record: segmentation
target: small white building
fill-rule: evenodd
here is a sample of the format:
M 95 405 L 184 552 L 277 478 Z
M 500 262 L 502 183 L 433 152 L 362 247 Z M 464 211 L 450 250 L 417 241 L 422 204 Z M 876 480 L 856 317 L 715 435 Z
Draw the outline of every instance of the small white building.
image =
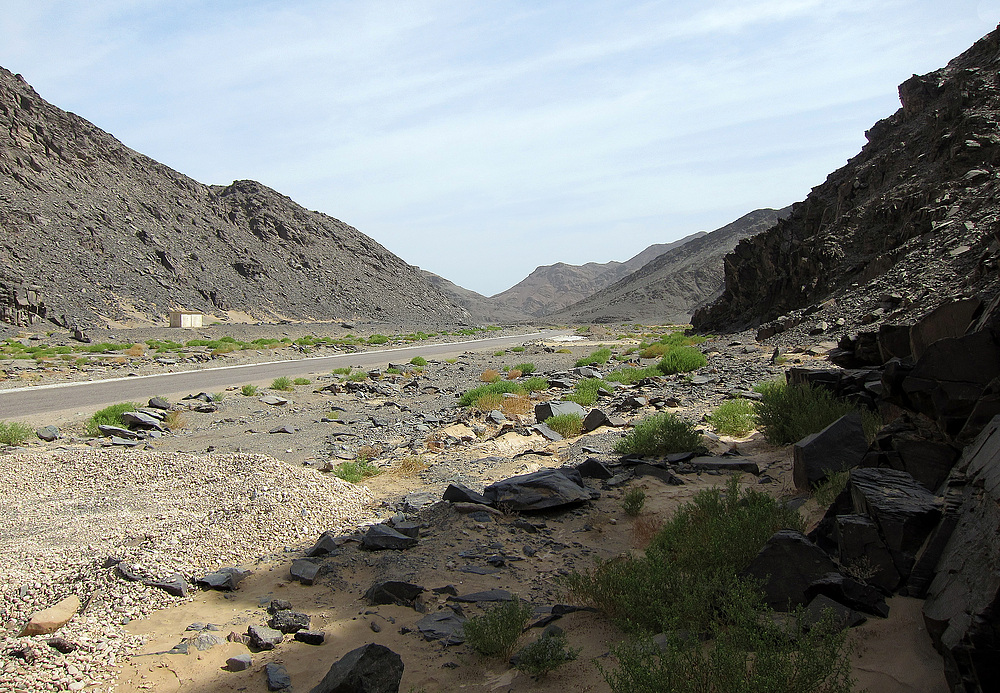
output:
M 203 314 L 195 311 L 175 310 L 169 311 L 169 324 L 171 328 L 199 328 L 203 326 Z

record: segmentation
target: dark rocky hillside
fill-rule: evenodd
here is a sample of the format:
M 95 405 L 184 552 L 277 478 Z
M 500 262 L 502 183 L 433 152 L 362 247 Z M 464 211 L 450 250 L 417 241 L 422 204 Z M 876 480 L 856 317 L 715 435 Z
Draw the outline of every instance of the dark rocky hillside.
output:
M 589 323 L 622 322 L 687 323 L 695 309 L 718 297 L 723 288 L 723 258 L 740 240 L 765 231 L 789 212 L 787 208 L 782 210 L 764 209 L 754 211 L 719 229 L 692 239 L 657 256 L 636 271 L 579 302 L 551 315 L 556 321 Z
M 498 305 L 494 300 L 479 293 L 460 286 L 434 273 L 421 269 L 421 273 L 427 281 L 456 304 L 464 308 L 469 314 L 471 320 L 477 324 L 486 323 L 515 323 L 530 322 L 531 316 L 515 309 Z
M 998 167 L 1000 160 L 1000 38 L 995 30 L 942 69 L 906 80 L 899 89 L 902 108 L 866 132 L 868 142 L 861 152 L 793 207 L 791 215 L 768 232 L 741 242 L 725 261 L 725 291 L 717 302 L 694 315 L 693 324 L 707 331 L 731 330 L 776 320 L 778 330 L 802 320 L 804 308 L 823 317 L 821 303 L 835 297 L 837 314 L 850 322 L 909 321 L 951 297 L 992 294 L 997 285 L 997 243 L 1000 218 Z
M 655 257 L 705 235 L 701 231 L 671 243 L 652 245 L 625 262 L 589 263 L 582 265 L 572 265 L 565 263 L 539 266 L 525 279 L 503 292 L 488 299 L 498 315 L 520 314 L 536 317 L 544 317 L 573 304 L 616 282 L 640 268 Z
M 466 321 L 468 314 L 426 281 L 420 272 L 356 229 L 323 214 L 307 210 L 258 182 L 238 181 L 226 187 L 203 185 L 133 151 L 85 120 L 46 103 L 22 78 L 0 68 L 0 303 L 0 320 L 23 323 L 43 317 L 84 326 L 116 322 L 162 322 L 168 309 L 178 307 L 223 316 L 233 310 L 261 320 L 293 319 L 398 321 L 411 324 Z

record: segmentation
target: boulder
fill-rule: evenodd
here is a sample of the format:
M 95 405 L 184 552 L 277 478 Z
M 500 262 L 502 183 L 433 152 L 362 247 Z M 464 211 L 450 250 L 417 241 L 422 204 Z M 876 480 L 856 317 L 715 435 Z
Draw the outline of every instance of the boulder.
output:
M 372 585 L 366 592 L 364 596 L 369 605 L 396 604 L 401 606 L 414 607 L 415 601 L 423 592 L 424 588 L 418 585 L 401 581 L 380 581 Z
M 582 425 L 583 432 L 590 432 L 602 426 L 609 425 L 611 424 L 610 418 L 604 411 L 595 408 L 590 411 L 583 420 Z
M 562 440 L 563 436 L 544 423 L 537 423 L 531 428 L 541 435 L 547 440 L 554 442 Z
M 464 642 L 464 634 L 462 628 L 466 619 L 451 609 L 443 609 L 434 613 L 424 616 L 417 622 L 416 627 L 425 640 L 437 640 L 446 645 L 456 645 Z
M 879 532 L 893 559 L 894 565 L 902 580 L 909 576 L 919 550 L 938 521 L 941 514 L 941 501 L 922 486 L 908 473 L 890 469 L 866 469 L 852 469 L 849 486 L 853 505 L 856 513 L 869 516 L 879 528 Z
M 292 562 L 290 569 L 290 577 L 306 585 L 311 585 L 315 583 L 315 580 L 320 571 L 320 565 L 304 559 L 299 559 Z
M 767 541 L 758 554 L 742 572 L 741 576 L 754 578 L 762 582 L 766 603 L 776 611 L 788 611 L 811 600 L 805 593 L 811 584 L 828 573 L 837 571 L 837 567 L 829 557 L 803 534 L 792 530 L 779 530 Z
M 137 411 L 123 412 L 120 416 L 121 420 L 126 426 L 163 431 L 165 430 L 160 420 L 155 417 L 145 413 Z
M 50 607 L 33 613 L 20 633 L 21 636 L 41 635 L 53 633 L 70 621 L 79 610 L 81 605 L 80 599 L 75 595 L 70 595 Z
M 60 437 L 59 430 L 56 426 L 48 425 L 47 426 L 41 427 L 36 430 L 36 436 L 40 439 L 47 442 L 51 442 L 56 440 Z
M 594 492 L 584 486 L 580 473 L 571 467 L 560 469 L 544 469 L 533 473 L 512 477 L 492 484 L 485 489 L 483 495 L 495 506 L 503 505 L 517 511 L 538 511 L 582 503 L 595 497 Z
M 450 483 L 442 496 L 442 500 L 454 502 L 467 502 L 488 505 L 489 501 L 486 497 L 481 494 L 458 482 Z
M 385 550 L 389 549 L 400 550 L 411 548 L 419 542 L 416 538 L 407 536 L 384 524 L 376 524 L 371 526 L 363 536 L 361 544 L 361 548 L 369 550 Z
M 889 608 L 880 592 L 874 587 L 836 572 L 831 572 L 813 581 L 805 591 L 806 599 L 811 600 L 818 595 L 824 595 L 847 607 L 882 617 L 887 617 L 889 613 Z
M 181 573 L 175 573 L 163 579 L 147 581 L 143 584 L 163 590 L 172 596 L 181 597 L 188 597 L 187 581 Z
M 209 573 L 195 581 L 198 585 L 206 588 L 231 591 L 236 589 L 241 581 L 252 573 L 233 567 L 224 567 L 215 572 Z
M 996 634 L 996 604 L 1000 602 L 1000 417 L 996 417 L 966 449 L 949 482 L 958 493 L 957 521 L 947 539 L 924 605 L 924 620 L 929 634 L 944 658 L 946 675 L 953 690 L 976 691 L 1000 690 L 1000 669 L 995 665 L 1000 659 L 1000 646 Z
M 370 643 L 351 651 L 333 665 L 320 683 L 312 689 L 310 693 L 398 693 L 404 667 L 402 660 L 399 655 L 383 645 Z
M 321 534 L 316 543 L 306 552 L 306 556 L 311 557 L 324 555 L 335 554 L 340 550 L 336 540 L 336 535 L 330 531 L 326 531 Z
M 910 343 L 910 352 L 915 360 L 921 357 L 929 345 L 941 339 L 959 337 L 966 334 L 982 304 L 979 299 L 972 298 L 954 301 L 943 304 L 922 318 L 909 329 Z
M 283 635 L 280 631 L 261 625 L 252 625 L 248 627 L 247 634 L 251 646 L 259 650 L 268 650 L 272 649 L 283 641 Z
M 945 437 L 928 418 L 917 415 L 903 414 L 881 429 L 861 463 L 862 467 L 890 468 L 907 472 L 929 491 L 936 492 L 946 478 L 960 455 L 960 451 Z
M 508 590 L 500 589 L 491 589 L 488 590 L 461 595 L 448 596 L 448 601 L 469 603 L 492 602 L 505 602 L 512 601 L 514 597 Z
M 316 646 L 322 645 L 325 641 L 325 632 L 319 631 L 309 631 L 299 630 L 294 635 L 294 639 L 297 641 Z
M 595 458 L 588 458 L 577 466 L 576 469 L 583 477 L 589 478 L 606 479 L 612 478 L 613 474 L 607 466 Z
M 252 666 L 252 656 L 248 653 L 237 655 L 227 659 L 226 667 L 228 671 L 236 672 L 248 669 Z
M 835 520 L 835 532 L 839 561 L 845 568 L 867 574 L 866 581 L 887 593 L 893 593 L 900 584 L 900 577 L 887 547 L 879 535 L 877 527 L 871 519 L 862 515 L 847 514 L 837 516 Z
M 833 613 L 834 623 L 840 628 L 851 628 L 865 623 L 867 618 L 858 612 L 823 594 L 818 594 L 807 604 L 803 615 L 804 623 L 807 627 L 811 627 L 821 622 L 828 611 Z
M 793 477 L 796 487 L 803 491 L 807 491 L 825 481 L 830 475 L 856 467 L 861 463 L 868 449 L 868 444 L 863 431 L 861 415 L 857 412 L 851 412 L 838 419 L 819 432 L 810 435 L 801 440 L 793 446 L 794 461 L 793 466 Z
M 265 666 L 265 673 L 267 685 L 269 691 L 276 691 L 287 690 L 291 688 L 291 679 L 286 669 L 283 665 L 276 663 L 267 663 Z
M 153 397 L 148 400 L 148 406 L 152 408 L 169 411 L 171 407 L 170 403 L 166 399 L 159 397 Z
M 538 422 L 544 422 L 549 418 L 555 416 L 574 414 L 578 415 L 582 420 L 587 414 L 586 409 L 576 402 L 568 401 L 557 401 L 553 400 L 537 404 L 534 408 L 535 417 Z
M 308 630 L 310 623 L 310 619 L 309 615 L 291 610 L 278 610 L 269 620 L 268 625 L 272 628 L 285 634 L 294 633 L 301 630 Z

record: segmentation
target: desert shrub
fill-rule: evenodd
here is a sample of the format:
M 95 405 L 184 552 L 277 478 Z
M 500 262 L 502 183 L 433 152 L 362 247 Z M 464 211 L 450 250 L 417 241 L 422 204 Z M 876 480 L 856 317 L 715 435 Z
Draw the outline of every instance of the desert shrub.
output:
M 281 376 L 274 379 L 271 384 L 271 389 L 282 391 L 291 391 L 293 388 L 293 384 L 291 379 L 285 376 Z
M 422 456 L 416 455 L 411 455 L 400 460 L 391 466 L 389 470 L 393 475 L 400 476 L 412 476 L 428 468 L 429 465 L 425 462 Z
M 507 380 L 515 380 L 523 375 L 521 371 L 517 369 L 512 369 L 507 372 Z
M 259 390 L 258 386 L 251 384 L 246 384 L 241 387 L 241 394 L 245 396 L 254 396 L 258 394 Z
M 85 427 L 88 435 L 95 436 L 100 435 L 99 425 L 103 425 L 122 426 L 121 414 L 128 411 L 134 411 L 138 406 L 132 402 L 125 402 L 109 406 L 94 413 L 88 420 Z
M 426 359 L 419 356 L 415 356 L 410 360 L 410 364 L 416 366 L 421 367 L 425 367 L 428 363 Z
M 181 412 L 176 410 L 171 410 L 165 415 L 164 422 L 168 429 L 172 431 L 181 429 L 187 426 L 187 420 Z
M 655 366 L 651 366 L 644 368 L 625 367 L 614 370 L 604 378 L 607 381 L 613 381 L 628 385 L 647 378 L 659 377 L 663 373 Z
M 708 421 L 720 434 L 738 437 L 746 437 L 756 426 L 756 415 L 752 401 L 742 398 L 736 398 L 725 402 L 715 409 L 708 417 Z
M 548 389 L 548 382 L 546 378 L 538 376 L 533 376 L 524 381 L 521 385 L 529 392 L 542 391 Z
M 368 379 L 368 374 L 363 371 L 357 371 L 359 372 L 350 373 L 346 376 L 345 380 L 352 382 L 358 382 L 363 381 Z
M 536 368 L 535 364 L 528 362 L 513 365 L 513 369 L 518 370 L 524 375 L 530 375 L 534 372 Z
M 505 350 L 498 350 L 492 353 L 494 357 L 502 356 L 505 354 Z
M 731 477 L 725 489 L 718 487 L 701 491 L 689 502 L 682 505 L 657 533 L 642 555 L 625 554 L 617 558 L 599 562 L 589 571 L 571 573 L 565 580 L 566 587 L 579 599 L 601 610 L 626 630 L 635 633 L 652 633 L 683 629 L 695 636 L 710 631 L 729 593 L 754 588 L 737 577 L 775 531 L 782 529 L 802 530 L 802 522 L 797 513 L 765 493 L 751 489 L 740 492 L 737 477 Z
M 657 364 L 657 368 L 665 375 L 688 372 L 701 368 L 707 364 L 707 360 L 701 351 L 693 347 L 676 347 L 666 352 L 661 361 Z
M 373 334 L 365 341 L 371 345 L 380 345 L 388 343 L 390 340 L 389 336 L 378 334 Z
M 605 364 L 610 360 L 612 352 L 609 348 L 603 347 L 589 354 L 589 356 L 576 360 L 575 367 L 581 367 L 593 365 L 601 365 Z
M 345 376 L 350 374 L 352 369 L 351 367 L 341 367 L 332 369 L 331 374 Z
M 623 497 L 622 506 L 626 514 L 632 517 L 638 516 L 641 512 L 645 504 L 646 498 L 645 490 L 635 487 L 628 490 Z
M 141 344 L 137 343 L 132 345 L 125 351 L 126 355 L 134 357 L 139 357 L 143 356 L 145 352 L 145 347 Z
M 602 674 L 614 693 L 752 693 L 763 692 L 810 693 L 849 693 L 854 690 L 845 631 L 836 625 L 832 610 L 828 610 L 817 624 L 807 627 L 800 613 L 782 623 L 760 615 L 766 608 L 752 591 L 736 589 L 725 594 L 722 607 L 727 622 L 724 626 L 716 621 L 709 634 L 712 641 L 708 646 L 675 633 L 668 633 L 665 647 L 646 640 L 627 642 L 613 648 L 612 652 L 618 664 L 617 669 L 608 671 L 598 664 Z
M 354 461 L 346 461 L 339 464 L 333 470 L 334 475 L 345 481 L 356 484 L 362 482 L 364 479 L 376 476 L 381 472 L 380 468 L 372 464 L 365 458 L 359 456 L 359 459 Z
M 812 433 L 816 433 L 854 409 L 852 405 L 836 398 L 829 390 L 811 385 L 788 385 L 781 379 L 760 384 L 754 388 L 763 396 L 754 404 L 759 428 L 769 443 L 776 445 L 792 444 Z
M 850 478 L 850 471 L 843 471 L 830 474 L 824 481 L 812 489 L 812 495 L 819 505 L 823 507 L 829 507 L 836 499 L 845 488 Z
M 303 377 L 297 377 L 292 381 L 294 385 L 307 385 L 311 383 L 310 379 Z
M 520 353 L 525 351 L 527 349 L 523 346 L 516 346 L 511 348 L 511 351 L 516 353 Z
M 31 428 L 24 424 L 19 422 L 10 422 L 0 421 L 0 444 L 12 446 L 18 446 L 24 443 L 31 436 L 32 432 Z
M 696 432 L 693 424 L 677 417 L 673 413 L 665 412 L 647 418 L 641 421 L 625 436 L 617 442 L 614 448 L 615 452 L 625 455 L 631 454 L 642 455 L 661 455 L 694 450 L 702 446 L 701 435 Z
M 563 414 L 556 416 L 549 417 L 544 423 L 559 434 L 566 438 L 576 437 L 580 435 L 582 431 L 582 417 L 578 414 Z
M 533 612 L 531 605 L 516 598 L 497 606 L 479 616 L 468 619 L 463 626 L 463 630 L 466 642 L 478 653 L 484 656 L 494 656 L 504 659 L 508 659 Z
M 120 344 L 104 342 L 105 343 L 79 345 L 75 347 L 77 351 L 80 351 L 90 353 L 107 353 L 120 351 L 128 349 L 133 345 L 129 344 Z
M 497 394 L 510 393 L 523 394 L 525 390 L 521 384 L 512 381 L 498 380 L 498 381 L 485 385 L 477 387 L 465 392 L 459 399 L 459 405 L 465 407 L 471 406 L 482 396 L 488 394 Z
M 486 369 L 480 376 L 480 381 L 487 383 L 492 383 L 496 382 L 501 379 L 500 373 L 495 369 Z
M 569 349 L 565 348 L 563 348 L 556 350 L 555 353 L 564 354 L 570 354 L 573 352 Z
M 592 406 L 597 400 L 600 391 L 611 392 L 610 388 L 600 379 L 596 378 L 588 378 L 577 382 L 573 392 L 565 397 L 566 400 L 573 401 L 583 406 Z
M 569 648 L 565 633 L 559 631 L 549 634 L 545 633 L 537 640 L 525 646 L 516 656 L 517 661 L 516 668 L 532 676 L 543 678 L 552 670 L 565 663 L 576 660 L 581 650 Z
M 226 393 L 224 392 L 216 392 L 211 394 L 211 400 L 214 402 L 219 402 L 224 400 Z

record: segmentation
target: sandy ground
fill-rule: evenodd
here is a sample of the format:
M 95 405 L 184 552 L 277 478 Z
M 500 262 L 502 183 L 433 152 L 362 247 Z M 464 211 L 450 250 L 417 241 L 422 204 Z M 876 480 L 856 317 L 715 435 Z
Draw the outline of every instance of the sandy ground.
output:
M 289 566 L 312 542 L 273 548 L 288 558 L 244 565 L 254 573 L 233 593 L 200 591 L 127 626 L 129 633 L 147 639 L 143 649 L 120 667 L 116 691 L 198 692 L 267 690 L 263 667 L 273 661 L 286 666 L 296 691 L 309 691 L 341 656 L 360 645 L 375 641 L 402 655 L 405 667 L 401 691 L 608 691 L 597 665 L 614 666 L 608 651 L 624 636 L 602 616 L 585 610 L 558 619 L 572 647 L 582 648 L 580 656 L 539 682 L 499 661 L 478 657 L 467 645 L 449 646 L 423 640 L 412 628 L 423 614 L 402 606 L 367 606 L 361 595 L 377 579 L 403 579 L 431 589 L 452 584 L 459 594 L 501 587 L 539 606 L 573 602 L 557 581 L 560 575 L 627 551 L 641 550 L 653 527 L 701 489 L 725 483 L 726 476 L 688 475 L 684 486 L 668 486 L 650 476 L 633 480 L 576 509 L 527 518 L 543 528 L 534 534 L 514 526 L 515 517 L 503 516 L 490 521 L 475 521 L 442 504 L 430 512 L 418 547 L 404 552 L 364 553 L 348 544 L 339 555 L 322 560 L 323 570 L 317 584 L 308 587 L 290 579 Z M 186 429 L 157 441 L 155 450 L 200 453 L 210 447 L 221 452 L 240 451 L 271 455 L 292 466 L 317 465 L 327 424 L 320 425 L 317 415 L 336 401 L 310 387 L 296 390 L 293 407 L 270 409 L 233 393 L 215 414 L 189 414 Z M 426 489 L 439 493 L 452 470 L 459 468 L 474 489 L 515 474 L 584 461 L 589 438 L 547 444 L 541 437 L 510 434 L 497 439 L 477 441 L 455 449 L 421 453 L 425 470 L 391 471 L 364 483 L 376 497 L 375 519 L 390 517 L 405 494 Z M 861 688 L 880 693 L 947 691 L 940 660 L 923 629 L 919 601 L 895 597 L 888 620 L 874 618 L 852 632 L 854 670 Z M 265 623 L 270 599 L 285 599 L 312 618 L 311 629 L 326 631 L 327 641 L 319 647 L 293 641 L 290 636 L 274 650 L 254 653 L 251 669 L 237 673 L 225 669 L 226 658 L 248 651 L 243 643 L 225 642 L 203 652 L 191 647 L 188 654 L 163 654 L 194 633 L 185 629 L 193 623 L 217 624 L 219 636 L 244 633 L 249 625 Z M 775 449 L 756 436 L 746 440 L 721 439 L 717 451 L 735 447 L 777 481 L 764 487 L 777 495 L 792 494 L 790 449 Z M 474 560 L 459 555 L 501 551 L 514 558 L 495 575 L 475 575 L 460 570 Z M 640 518 L 629 518 L 622 509 L 621 495 L 634 485 L 644 489 L 648 500 Z M 274 436 L 264 432 L 277 421 L 293 423 L 299 430 L 295 436 Z M 376 410 L 386 402 L 375 399 L 345 407 L 350 415 Z M 590 439 L 599 450 L 620 432 L 600 428 Z M 428 613 L 447 605 L 445 596 L 425 592 Z M 802 510 L 814 520 L 821 513 L 809 502 Z M 538 628 L 522 635 L 521 646 L 538 637 Z M 469 617 L 482 611 L 472 604 L 464 609 Z M 469 369 L 475 372 L 486 361 L 476 361 Z M 83 422 L 64 421 L 69 430 Z M 584 345 L 573 350 L 585 354 L 591 347 Z M 754 477 L 744 477 L 743 483 L 756 484 Z M 504 356 L 514 362 L 524 354 Z

